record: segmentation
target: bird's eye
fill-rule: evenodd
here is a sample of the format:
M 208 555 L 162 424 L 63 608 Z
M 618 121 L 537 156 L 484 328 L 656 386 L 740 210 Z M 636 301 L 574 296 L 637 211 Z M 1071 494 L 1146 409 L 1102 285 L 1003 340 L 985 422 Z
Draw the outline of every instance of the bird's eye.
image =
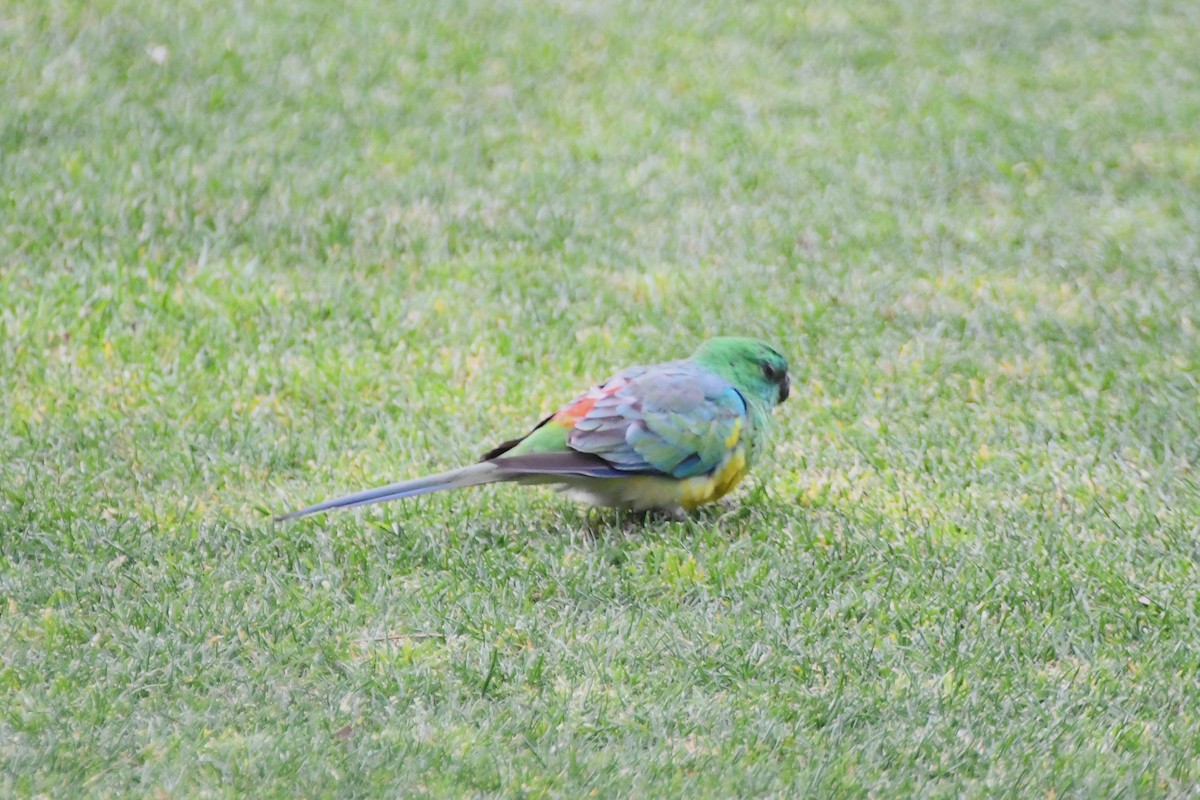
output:
M 773 364 L 769 363 L 764 363 L 762 366 L 764 376 L 771 382 L 777 382 L 781 376 L 781 370 Z

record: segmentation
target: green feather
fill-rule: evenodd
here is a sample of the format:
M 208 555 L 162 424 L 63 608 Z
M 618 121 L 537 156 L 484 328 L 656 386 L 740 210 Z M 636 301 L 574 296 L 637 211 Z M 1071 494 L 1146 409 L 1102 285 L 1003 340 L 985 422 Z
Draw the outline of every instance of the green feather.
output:
M 563 425 L 553 420 L 549 420 L 533 431 L 518 444 L 505 454 L 510 456 L 564 452 L 569 450 L 567 440 L 569 429 Z

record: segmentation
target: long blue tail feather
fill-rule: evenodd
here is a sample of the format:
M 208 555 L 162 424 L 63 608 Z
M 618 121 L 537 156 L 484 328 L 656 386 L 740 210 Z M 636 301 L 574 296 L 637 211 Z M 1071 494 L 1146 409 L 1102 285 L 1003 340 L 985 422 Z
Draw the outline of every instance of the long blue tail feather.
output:
M 426 477 L 396 483 L 332 499 L 276 517 L 275 521 L 282 522 L 330 510 L 348 508 L 416 496 L 446 489 L 459 488 L 504 480 L 506 476 L 494 466 L 486 463 L 479 463 L 462 468 Z
M 626 478 L 649 474 L 662 474 L 641 470 L 619 469 L 595 455 L 568 451 L 559 453 L 546 453 L 505 456 L 434 475 L 375 488 L 333 499 L 276 517 L 275 521 L 282 522 L 330 510 L 348 508 L 418 496 L 436 491 L 460 488 L 503 481 L 515 481 L 525 483 L 567 483 L 573 480 Z

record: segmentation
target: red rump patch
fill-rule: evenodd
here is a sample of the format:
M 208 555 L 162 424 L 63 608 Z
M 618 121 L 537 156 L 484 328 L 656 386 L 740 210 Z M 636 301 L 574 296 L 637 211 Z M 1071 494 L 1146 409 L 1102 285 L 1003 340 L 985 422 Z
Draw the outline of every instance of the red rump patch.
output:
M 593 409 L 597 402 L 604 397 L 615 393 L 628 384 L 629 380 L 622 380 L 612 382 L 602 387 L 597 387 L 558 411 L 553 417 L 555 421 L 564 423 L 573 426 Z
M 572 423 L 572 425 L 587 415 L 592 409 L 599 398 L 591 396 L 585 396 L 557 412 L 554 417 L 556 421 Z

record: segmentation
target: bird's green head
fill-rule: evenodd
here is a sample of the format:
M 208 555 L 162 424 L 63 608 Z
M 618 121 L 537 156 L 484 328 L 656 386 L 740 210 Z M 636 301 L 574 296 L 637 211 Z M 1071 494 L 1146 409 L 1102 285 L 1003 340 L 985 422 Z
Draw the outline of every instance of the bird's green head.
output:
M 739 337 L 717 337 L 704 342 L 693 355 L 693 360 L 705 366 L 728 381 L 748 398 L 758 402 L 769 408 L 786 400 L 790 392 L 789 366 L 786 358 L 773 347 L 759 340 Z

